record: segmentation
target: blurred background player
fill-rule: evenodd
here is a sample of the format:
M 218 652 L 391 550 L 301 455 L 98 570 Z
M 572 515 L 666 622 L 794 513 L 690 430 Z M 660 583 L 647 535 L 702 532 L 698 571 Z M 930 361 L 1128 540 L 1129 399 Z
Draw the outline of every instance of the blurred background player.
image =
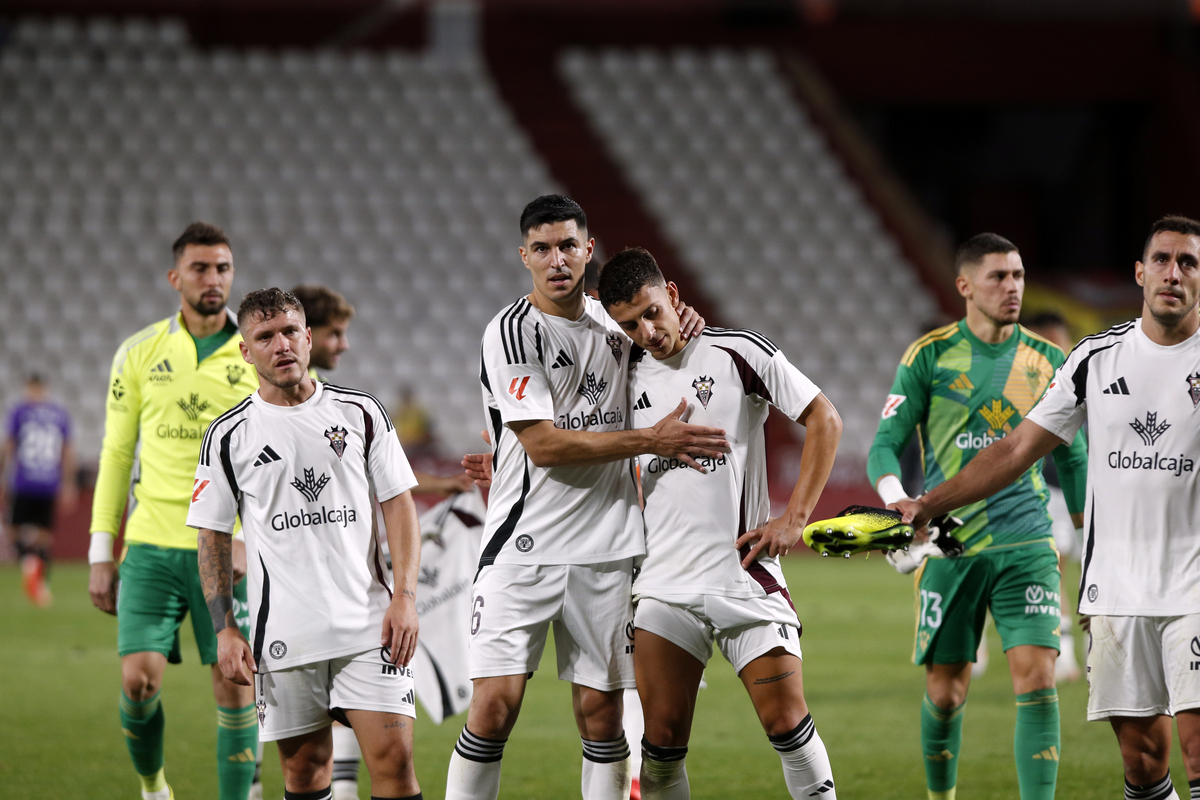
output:
M 105 431 L 93 503 L 89 590 L 94 606 L 118 617 L 118 648 L 121 659 L 121 724 L 145 800 L 166 800 L 173 795 L 165 780 L 163 752 L 165 717 L 159 691 L 167 663 L 181 663 L 179 628 L 190 612 L 202 663 L 212 665 L 212 686 L 217 705 L 217 768 L 220 800 L 246 800 L 253 777 L 258 743 L 252 690 L 226 680 L 217 666 L 217 644 L 199 581 L 196 532 L 185 525 L 201 440 L 209 423 L 257 389 L 257 376 L 242 360 L 236 322 L 226 308 L 235 271 L 228 237 L 217 227 L 200 221 L 188 226 L 172 246 L 174 264 L 166 276 L 180 297 L 180 313 L 145 328 L 125 341 L 114 356 L 108 392 Z M 137 457 L 138 467 L 130 513 L 125 523 L 125 550 L 120 567 L 121 592 L 116 593 L 118 571 L 112 560 L 113 539 L 121 525 Z M 244 581 L 239 581 L 234 591 L 239 625 L 249 625 Z M 239 579 L 245 572 L 245 549 L 239 541 L 233 548 Z
M 53 544 L 53 530 L 56 511 L 70 512 L 77 497 L 75 456 L 70 440 L 71 422 L 67 411 L 49 398 L 42 376 L 35 374 L 28 377 L 22 401 L 10 411 L 6 427 L 7 437 L 0 453 L 0 506 L 7 504 L 14 543 L 21 567 L 24 591 L 31 602 L 41 606 L 49 605 L 52 599 L 47 580 Z M 5 475 L 9 491 L 5 498 Z
M 1123 322 L 1081 341 L 1059 370 L 1044 396 L 1012 433 L 984 450 L 962 471 L 918 500 L 901 499 L 896 506 L 914 526 L 924 525 L 930 517 L 999 492 L 1088 425 L 1089 434 L 1086 553 L 1081 582 L 1080 613 L 1090 615 L 1088 659 L 1088 720 L 1107 720 L 1116 734 L 1123 762 L 1126 800 L 1178 800 L 1169 772 L 1173 716 L 1177 725 L 1191 799 L 1200 797 L 1200 662 L 1195 661 L 1200 613 L 1200 537 L 1196 536 L 1200 506 L 1194 456 L 1200 446 L 1200 427 L 1193 422 L 1200 399 L 1200 221 L 1170 215 L 1153 223 L 1134 273 L 1143 297 L 1141 318 Z
M 787 790 L 792 798 L 836 797 L 829 758 L 804 700 L 799 623 L 778 559 L 797 543 L 832 470 L 842 426 L 834 406 L 768 339 L 753 331 L 710 328 L 691 341 L 680 338 L 676 285 L 666 282 L 652 256 L 642 248 L 620 251 L 605 265 L 600 278 L 601 303 L 639 349 L 630 380 L 631 425 L 650 424 L 681 395 L 689 399 L 689 419 L 729 430 L 730 454 L 702 461 L 705 473 L 689 469 L 678 460 L 649 455 L 639 457 L 646 529 L 646 555 L 632 589 L 636 600 L 634 661 L 645 721 L 640 788 L 645 800 L 685 800 L 691 796 L 685 765 L 697 692 L 714 642 L 737 672 L 751 699 L 766 734 L 781 758 Z M 798 477 L 785 513 L 770 520 L 764 433 L 770 404 L 808 429 Z
M 1018 707 L 1014 748 L 1022 800 L 1048 800 L 1055 792 L 1060 735 L 1055 666 L 1059 643 L 1061 581 L 1046 504 L 1050 496 L 1037 464 L 1009 488 L 986 500 L 953 510 L 964 524 L 951 533 L 963 554 L 956 558 L 928 557 L 918 571 L 919 611 L 913 662 L 926 665 L 926 691 L 921 713 L 921 738 L 930 800 L 951 800 L 955 796 L 964 709 L 974 659 L 989 608 L 997 626 L 1009 664 Z M 898 457 L 916 428 L 921 434 L 927 491 L 954 475 L 984 447 L 1009 433 L 1042 395 L 1065 357 L 1062 349 L 1017 325 L 1024 291 L 1025 270 L 1016 246 L 999 235 L 984 232 L 969 239 L 958 249 L 956 288 L 965 301 L 966 318 L 925 335 L 910 346 L 899 365 L 870 453 L 867 474 L 886 504 L 904 499 Z M 1086 450 L 1081 436 L 1053 451 L 1075 520 L 1082 513 Z
M 297 286 L 291 291 L 302 305 L 312 339 L 309 375 L 315 379 L 325 381 L 318 371 L 332 372 L 336 369 L 341 356 L 350 349 L 348 329 L 356 311 L 342 294 L 325 286 L 306 284 Z M 358 775 L 360 770 L 361 752 L 353 731 L 335 721 L 333 728 L 333 800 L 345 800 L 358 797 Z M 414 470 L 418 483 L 413 493 L 448 495 L 470 490 L 474 485 L 465 472 L 445 477 Z M 407 454 L 411 452 L 404 440 L 401 417 L 396 417 L 395 427 Z M 261 793 L 261 767 L 256 771 L 254 794 Z
M 1083 532 L 1073 521 L 1066 502 L 1055 460 L 1048 457 L 1041 462 L 1050 495 L 1048 509 L 1052 518 L 1055 544 L 1059 554 L 1059 569 L 1062 574 L 1067 560 L 1077 563 L 1081 561 Z M 1061 682 L 1078 680 L 1082 674 L 1076 654 L 1074 632 L 1075 622 L 1071 607 L 1061 602 L 1060 651 L 1055 663 L 1056 681 Z M 1055 344 L 1066 353 L 1070 353 L 1074 344 L 1066 319 L 1056 311 L 1048 310 L 1033 315 L 1023 324 L 1027 329 Z M 1068 595 L 1064 577 L 1061 584 L 1060 596 L 1065 599 Z

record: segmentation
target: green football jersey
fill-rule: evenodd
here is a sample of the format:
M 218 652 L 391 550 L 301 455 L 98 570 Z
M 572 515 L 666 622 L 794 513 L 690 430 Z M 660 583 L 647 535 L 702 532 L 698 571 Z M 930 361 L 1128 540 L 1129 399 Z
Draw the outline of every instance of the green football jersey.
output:
M 210 422 L 258 389 L 257 373 L 241 356 L 239 345 L 241 338 L 231 315 L 226 322 L 231 338 L 200 362 L 196 345 L 178 314 L 149 326 L 125 341 L 114 356 L 108 391 L 105 430 L 93 502 L 91 531 L 118 532 L 125 509 L 136 457 L 138 470 L 125 531 L 125 542 L 193 550 L 197 549 L 197 532 L 186 525 L 201 441 Z
M 977 338 L 963 321 L 934 330 L 913 343 L 902 358 L 869 455 L 868 474 L 873 486 L 885 474 L 900 475 L 899 457 L 916 429 L 921 447 L 926 492 L 958 473 L 979 451 L 1012 431 L 1041 397 L 1066 357 L 1060 348 L 1019 325 L 1007 341 L 990 345 Z M 1012 483 L 989 498 L 953 511 L 965 523 L 955 533 L 972 555 L 985 549 L 1046 540 L 1052 530 L 1047 505 L 1049 494 L 1039 461 Z M 1083 511 L 1086 452 L 1082 434 L 1068 446 L 1063 444 L 1053 452 L 1071 513 Z

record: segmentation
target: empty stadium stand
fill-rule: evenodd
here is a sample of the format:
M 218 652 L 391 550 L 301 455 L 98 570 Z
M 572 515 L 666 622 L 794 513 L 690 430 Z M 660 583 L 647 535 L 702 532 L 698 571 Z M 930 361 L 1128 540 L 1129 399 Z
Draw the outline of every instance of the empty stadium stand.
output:
M 566 52 L 559 63 L 561 74 L 628 181 L 634 185 L 725 324 L 758 330 L 777 342 L 798 367 L 817 382 L 840 410 L 845 424 L 840 460 L 863 463 L 874 433 L 879 410 L 903 350 L 939 312 L 934 300 L 800 104 L 768 51 L 579 49 Z
M 20 20 L 0 49 L 0 291 L 6 345 L 0 352 L 0 403 L 15 401 L 24 373 L 43 372 L 77 419 L 79 451 L 87 458 L 98 455 L 103 428 L 103 400 L 112 353 L 125 337 L 172 312 L 179 302 L 165 280 L 173 238 L 194 218 L 225 227 L 233 241 L 237 274 L 232 305 L 253 288 L 320 281 L 343 292 L 359 311 L 350 333 L 353 348 L 332 378 L 394 400 L 399 384 L 411 384 L 433 415 L 447 452 L 479 448 L 478 346 L 486 321 L 529 285 L 517 255 L 517 216 L 528 199 L 555 189 L 547 171 L 499 99 L 482 64 L 474 59 L 447 60 L 397 52 L 204 51 L 188 46 L 186 27 L 174 21 Z

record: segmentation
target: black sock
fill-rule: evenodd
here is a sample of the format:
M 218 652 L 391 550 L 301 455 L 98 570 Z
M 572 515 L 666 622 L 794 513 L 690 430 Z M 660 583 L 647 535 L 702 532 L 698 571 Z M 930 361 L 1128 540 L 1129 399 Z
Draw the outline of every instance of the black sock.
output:
M 1145 785 L 1133 785 L 1127 779 L 1125 783 L 1125 800 L 1165 800 L 1175 795 L 1169 772 L 1161 780 Z
M 294 792 L 285 790 L 284 795 L 285 800 L 331 800 L 332 796 L 331 786 L 328 786 L 322 790 L 311 792 Z
M 1197 800 L 1200 796 L 1200 779 L 1189 780 L 1189 790 L 1190 800 Z

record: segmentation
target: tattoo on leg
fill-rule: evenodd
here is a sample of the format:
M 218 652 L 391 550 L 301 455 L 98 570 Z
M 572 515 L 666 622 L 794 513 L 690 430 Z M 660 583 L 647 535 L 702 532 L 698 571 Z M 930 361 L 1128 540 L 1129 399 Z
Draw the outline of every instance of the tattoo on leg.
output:
M 383 729 L 402 729 L 406 728 L 406 722 L 402 719 L 397 719 L 395 720 L 385 721 L 383 725 Z
M 754 684 L 756 685 L 767 684 L 779 681 L 787 678 L 794 674 L 794 671 L 788 671 L 771 677 L 755 679 Z

